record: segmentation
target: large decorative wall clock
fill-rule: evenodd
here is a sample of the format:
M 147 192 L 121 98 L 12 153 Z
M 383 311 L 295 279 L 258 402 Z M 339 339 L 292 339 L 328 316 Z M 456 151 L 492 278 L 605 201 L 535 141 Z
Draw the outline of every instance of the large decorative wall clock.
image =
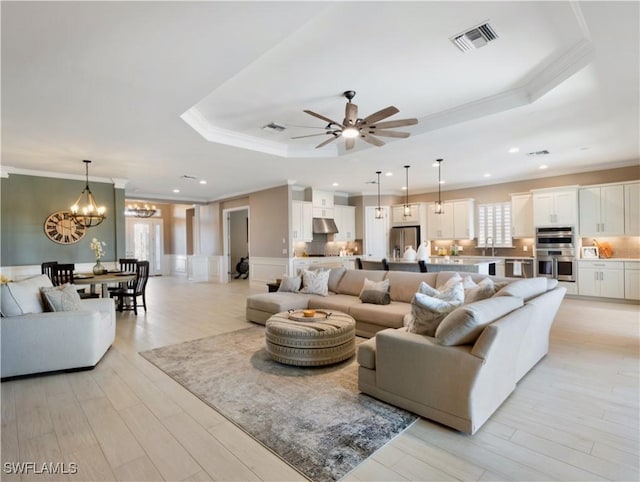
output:
M 71 216 L 69 211 L 57 211 L 48 216 L 44 224 L 44 231 L 48 238 L 57 243 L 62 244 L 72 244 L 77 242 L 85 236 L 86 232 L 86 227 L 76 222 Z

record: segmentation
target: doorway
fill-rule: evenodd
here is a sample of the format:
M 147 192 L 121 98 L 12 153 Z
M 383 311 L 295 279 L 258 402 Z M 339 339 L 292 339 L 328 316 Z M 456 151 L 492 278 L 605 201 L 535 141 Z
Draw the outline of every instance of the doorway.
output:
M 163 275 L 163 264 L 162 262 L 164 250 L 163 245 L 163 219 L 144 219 L 127 217 L 125 222 L 126 236 L 125 248 L 127 258 L 135 258 L 139 260 L 148 260 L 150 264 L 150 269 L 149 276 Z
M 228 281 L 245 280 L 249 278 L 250 274 L 248 269 L 249 255 L 249 208 L 245 206 L 242 207 L 226 209 L 223 211 L 224 223 L 224 255 L 226 272 Z

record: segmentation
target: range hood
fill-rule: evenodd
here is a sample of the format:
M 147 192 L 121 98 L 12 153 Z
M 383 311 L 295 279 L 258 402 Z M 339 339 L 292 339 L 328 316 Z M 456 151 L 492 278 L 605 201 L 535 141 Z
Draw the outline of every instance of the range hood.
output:
M 318 234 L 331 234 L 338 233 L 338 230 L 334 220 L 329 218 L 313 218 L 313 227 L 312 232 Z

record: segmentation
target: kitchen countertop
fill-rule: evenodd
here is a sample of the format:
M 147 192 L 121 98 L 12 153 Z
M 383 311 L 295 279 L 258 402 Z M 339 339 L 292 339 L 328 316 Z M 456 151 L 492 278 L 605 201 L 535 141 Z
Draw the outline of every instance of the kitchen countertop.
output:
M 604 262 L 623 261 L 636 262 L 640 262 L 640 258 L 617 258 L 614 257 L 610 258 L 578 258 L 578 261 L 587 261 Z

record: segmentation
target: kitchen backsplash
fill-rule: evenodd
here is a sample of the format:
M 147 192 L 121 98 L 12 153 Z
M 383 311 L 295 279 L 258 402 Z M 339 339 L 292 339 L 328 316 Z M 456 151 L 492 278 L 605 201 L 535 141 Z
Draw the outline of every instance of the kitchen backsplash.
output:
M 627 237 L 598 237 L 594 239 L 599 242 L 609 242 L 613 249 L 613 258 L 640 258 L 640 237 L 636 236 L 631 236 Z M 586 237 L 582 239 L 582 247 L 594 246 L 593 242 L 594 238 Z
M 439 248 L 445 248 L 449 255 L 453 244 L 464 249 L 458 255 L 465 256 L 491 256 L 492 252 L 491 248 L 480 248 L 476 247 L 476 240 L 466 240 L 454 241 L 450 240 L 442 241 L 431 241 L 431 254 L 437 257 Z M 504 248 L 498 247 L 494 248 L 494 252 L 495 256 L 506 256 L 510 257 L 515 256 L 529 257 L 535 255 L 535 243 L 533 238 L 513 239 L 514 248 Z
M 362 254 L 362 243 L 359 239 L 353 242 L 335 242 L 331 241 L 332 235 L 315 233 L 313 236 L 313 241 L 304 243 L 295 243 L 294 248 L 294 256 L 303 256 L 304 251 L 308 255 L 338 256 L 343 248 L 349 253 L 356 255 Z

